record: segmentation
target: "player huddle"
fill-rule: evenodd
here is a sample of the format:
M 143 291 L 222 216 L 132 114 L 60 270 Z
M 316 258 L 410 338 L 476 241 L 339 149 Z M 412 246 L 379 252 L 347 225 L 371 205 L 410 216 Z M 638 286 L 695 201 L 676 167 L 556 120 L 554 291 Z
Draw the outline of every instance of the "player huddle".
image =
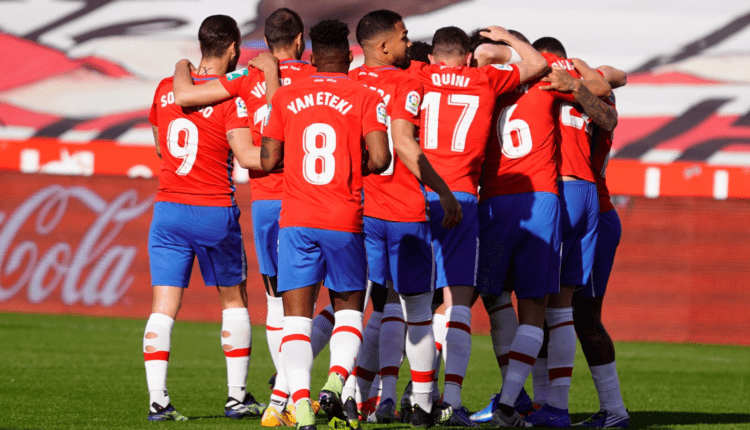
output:
M 610 67 L 591 68 L 581 60 L 568 60 L 563 45 L 547 36 L 531 44 L 519 33 L 492 26 L 469 35 L 455 26 L 437 29 L 424 59 L 425 46 L 411 45 L 401 16 L 389 10 L 370 11 L 357 24 L 356 37 L 364 53 L 364 65 L 350 70 L 349 28 L 337 20 L 324 20 L 310 28 L 311 63 L 300 62 L 305 46 L 303 23 L 296 13 L 283 7 L 268 17 L 264 35 L 270 51 L 251 60 L 249 68 L 235 71 L 241 38 L 235 21 L 221 14 L 205 19 L 199 33 L 203 58 L 196 69 L 183 59 L 157 89 L 150 117 L 162 166 L 149 243 L 154 302 L 144 335 L 144 353 L 150 400 L 149 420 L 185 420 L 171 404 L 166 385 L 171 332 L 196 254 L 205 283 L 218 289 L 223 311 L 221 341 L 227 360 L 228 392 L 225 414 L 233 419 L 262 415 L 261 425 L 314 429 L 317 410 L 324 409 L 333 428 L 359 428 L 361 419 L 386 423 L 400 420 L 418 427 L 437 425 L 477 427 L 479 421 L 498 426 L 571 426 L 568 401 L 577 333 L 599 394 L 601 410 L 579 425 L 586 427 L 629 427 L 629 417 L 621 398 L 612 342 L 600 321 L 602 301 L 620 235 L 620 224 L 606 188 L 605 171 L 617 116 L 611 89 L 625 84 L 625 73 Z M 268 408 L 245 390 L 252 341 L 245 288 L 246 264 L 231 174 L 235 157 L 250 173 L 254 241 L 268 300 L 266 335 L 277 372 Z M 461 392 L 471 349 L 471 307 L 480 296 L 489 315 L 493 344 L 502 376 L 502 387 L 485 409 L 472 415 L 462 403 Z M 310 375 L 314 358 L 327 342 L 331 352 L 328 380 L 315 401 L 311 398 Z M 402 398 L 396 394 L 397 376 L 405 354 L 412 378 Z M 331 304 L 314 318 L 314 307 L 321 284 L 328 288 Z M 530 373 L 534 378 L 533 402 L 522 388 Z M 441 361 L 445 361 L 445 382 L 442 396 L 437 384 Z M 364 326 L 363 309 L 370 299 L 375 310 Z M 510 300 L 513 290 L 518 300 L 518 317 Z

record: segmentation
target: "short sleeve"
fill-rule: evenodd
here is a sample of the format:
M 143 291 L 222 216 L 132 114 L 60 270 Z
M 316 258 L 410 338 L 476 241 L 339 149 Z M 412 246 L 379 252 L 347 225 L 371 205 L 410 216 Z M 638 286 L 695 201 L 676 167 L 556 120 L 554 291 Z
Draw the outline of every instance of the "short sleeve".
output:
M 391 103 L 392 110 L 390 115 L 391 120 L 404 119 L 417 126 L 420 126 L 420 107 L 424 92 L 423 85 L 415 78 L 405 79 L 397 86 L 395 99 Z
M 219 81 L 224 88 L 233 96 L 237 97 L 242 95 L 242 91 L 243 83 L 249 79 L 249 69 L 241 69 L 227 74 L 219 78 Z
M 224 109 L 224 119 L 225 127 L 227 131 L 237 128 L 249 128 L 247 108 L 243 99 L 239 97 L 235 98 L 227 101 L 221 104 Z
M 263 136 L 272 138 L 283 142 L 285 141 L 284 128 L 281 105 L 279 102 L 280 98 L 278 93 L 283 89 L 279 89 L 274 96 L 270 111 L 266 120 L 267 122 L 263 128 Z
M 375 91 L 363 90 L 364 97 L 362 113 L 362 135 L 364 136 L 374 131 L 387 131 L 386 122 L 387 114 L 385 105 L 381 97 Z
M 492 64 L 481 67 L 481 69 L 487 74 L 490 84 L 491 91 L 496 95 L 498 95 L 512 91 L 520 84 L 520 72 L 517 65 L 512 64 L 508 65 L 500 64 Z

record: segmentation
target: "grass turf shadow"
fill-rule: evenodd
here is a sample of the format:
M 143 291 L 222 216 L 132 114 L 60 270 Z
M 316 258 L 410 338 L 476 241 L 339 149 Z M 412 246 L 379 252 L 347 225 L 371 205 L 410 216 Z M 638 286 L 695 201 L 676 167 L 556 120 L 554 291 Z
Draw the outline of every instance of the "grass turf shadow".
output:
M 750 413 L 718 413 L 671 411 L 630 411 L 630 429 L 671 429 L 675 426 L 683 425 L 706 424 L 750 424 Z M 582 414 L 572 414 L 571 421 L 574 423 L 587 419 L 590 415 Z

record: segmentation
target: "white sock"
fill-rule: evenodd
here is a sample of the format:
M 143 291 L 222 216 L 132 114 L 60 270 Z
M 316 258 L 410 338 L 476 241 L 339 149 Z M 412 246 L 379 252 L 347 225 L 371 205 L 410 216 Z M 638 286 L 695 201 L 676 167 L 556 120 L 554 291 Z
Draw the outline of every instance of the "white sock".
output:
M 434 375 L 432 393 L 432 398 L 433 402 L 439 401 L 441 396 L 438 383 L 440 374 L 441 363 L 443 359 L 443 345 L 445 341 L 446 326 L 447 320 L 446 316 L 443 314 L 435 313 L 433 316 L 433 324 L 432 324 L 435 341 L 436 353 L 435 361 L 433 366 L 434 370 Z
M 500 403 L 512 407 L 521 391 L 541 348 L 544 338 L 544 332 L 542 328 L 524 324 L 518 326 L 518 330 L 511 346 L 511 350 L 509 354 L 509 363 L 506 377 L 503 381 L 502 389 L 500 399 Z
M 399 303 L 387 303 L 384 308 L 383 318 L 381 323 L 379 356 L 381 381 L 382 387 L 381 398 L 381 402 L 387 399 L 391 399 L 395 402 L 397 398 L 396 389 L 400 365 L 403 359 L 405 347 L 405 324 L 402 307 Z
M 170 402 L 166 384 L 171 341 L 171 332 L 175 321 L 170 317 L 166 315 L 158 313 L 152 313 L 147 322 L 144 334 L 143 347 L 148 389 L 150 398 L 149 405 L 155 402 L 162 407 L 166 407 Z M 156 412 L 153 408 L 151 412 Z
M 432 292 L 413 296 L 400 296 L 402 305 L 405 311 L 407 326 L 405 349 L 411 368 L 412 388 L 412 395 L 413 403 L 417 404 L 426 412 L 430 413 L 432 409 L 431 393 L 434 376 L 434 364 L 436 353 L 435 343 L 432 329 L 431 312 Z
M 283 300 L 279 297 L 272 297 L 266 294 L 267 300 L 266 337 L 271 356 L 277 375 L 280 373 L 279 366 L 279 353 L 281 342 L 283 335 L 283 320 L 284 316 L 283 305 Z
M 228 396 L 242 402 L 244 402 L 246 382 L 252 347 L 251 324 L 248 308 L 230 308 L 222 311 L 222 320 L 221 343 L 226 357 L 227 373 Z
M 342 389 L 341 398 L 343 402 L 347 401 L 344 399 L 354 398 L 356 402 L 357 375 L 357 368 L 355 362 L 355 366 L 351 373 L 347 379 Z
M 591 374 L 599 396 L 600 404 L 600 409 L 609 411 L 622 416 L 628 416 L 621 393 L 620 388 L 619 380 L 616 368 L 616 361 L 608 364 L 596 366 L 590 366 Z
M 342 310 L 335 313 L 335 324 L 330 341 L 330 361 L 329 374 L 334 372 L 340 374 L 346 380 L 352 370 L 362 342 L 362 323 L 363 313 L 356 310 Z
M 490 321 L 491 330 L 490 332 L 494 350 L 503 380 L 507 372 L 508 358 L 510 347 L 518 327 L 518 321 L 511 300 L 511 293 L 505 292 L 498 296 L 491 296 L 483 297 L 484 302 Z
M 546 320 L 549 327 L 548 362 L 550 386 L 547 404 L 560 409 L 568 409 L 569 394 L 576 348 L 576 337 L 573 322 L 573 311 L 571 306 L 570 308 L 546 308 Z
M 373 400 L 375 405 L 379 404 L 381 396 L 382 388 L 382 383 L 381 378 L 379 372 L 375 377 L 371 386 L 370 391 L 368 395 L 368 400 Z
M 314 319 L 312 325 L 311 343 L 313 350 L 313 355 L 315 358 L 330 340 L 332 333 L 335 321 L 333 309 L 331 305 L 327 305 Z
M 310 383 L 313 358 L 312 347 L 310 341 L 310 337 L 312 330 L 312 320 L 304 317 L 294 317 L 284 316 L 284 335 L 281 346 L 281 356 L 293 402 L 295 403 L 301 399 L 310 399 Z
M 537 358 L 537 359 L 532 368 L 533 394 L 533 402 L 538 405 L 542 405 L 546 404 L 549 397 L 549 382 L 548 359 L 546 358 Z
M 471 309 L 466 306 L 452 306 L 446 309 L 446 315 L 447 319 L 445 341 L 443 348 L 445 360 L 445 380 L 443 400 L 449 403 L 455 408 L 460 408 L 462 402 L 461 397 L 462 385 L 468 364 L 471 348 Z
M 382 312 L 373 312 L 370 317 L 363 333 L 364 338 L 361 349 L 356 362 L 356 388 L 355 399 L 358 405 L 368 400 L 369 393 L 374 379 L 380 368 L 379 359 L 379 335 L 383 314 Z

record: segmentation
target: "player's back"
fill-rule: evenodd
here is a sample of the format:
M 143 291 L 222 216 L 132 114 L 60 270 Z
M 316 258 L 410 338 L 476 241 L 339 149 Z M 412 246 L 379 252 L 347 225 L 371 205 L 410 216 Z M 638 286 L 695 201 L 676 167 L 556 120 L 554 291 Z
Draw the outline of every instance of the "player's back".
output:
M 420 124 L 420 114 L 419 107 L 423 94 L 422 84 L 407 72 L 393 66 L 377 67 L 371 68 L 363 65 L 350 71 L 349 75 L 351 79 L 374 91 L 383 98 L 388 116 L 389 145 L 392 157 L 392 162 L 385 172 L 378 175 L 373 174 L 364 178 L 365 204 L 364 215 L 389 221 L 418 222 L 427 220 L 426 202 L 421 184 L 398 157 L 394 150 L 390 127 L 391 122 L 398 119 L 408 120 L 418 128 Z
M 532 192 L 549 192 L 557 194 L 557 172 L 555 158 L 557 144 L 556 140 L 556 121 L 558 100 L 572 100 L 574 96 L 553 91 L 544 91 L 539 88 L 547 84 L 538 79 L 520 85 L 515 91 L 498 97 L 492 119 L 492 126 L 482 169 L 480 200 L 485 200 L 494 196 Z M 543 53 L 551 66 L 558 61 L 560 57 L 549 57 Z
M 261 146 L 261 139 L 263 128 L 269 112 L 266 96 L 265 74 L 257 68 L 247 68 L 226 74 L 220 80 L 225 89 L 231 94 L 240 96 L 246 104 L 249 116 L 249 124 L 254 145 Z M 252 200 L 280 200 L 283 188 L 283 175 L 282 171 L 267 173 L 261 170 L 250 170 L 249 175 L 251 179 L 250 183 Z M 282 85 L 288 85 L 297 80 L 310 76 L 317 69 L 306 62 L 289 58 L 279 61 L 279 72 Z
M 210 105 L 190 108 L 182 108 L 175 104 L 172 88 L 172 78 L 163 79 L 156 90 L 149 121 L 158 128 L 160 149 L 162 156 L 162 164 L 159 180 L 159 191 L 155 200 L 195 205 L 214 206 L 230 206 L 234 204 L 234 187 L 231 175 L 233 166 L 233 155 L 226 137 L 226 131 L 236 128 L 247 127 L 247 112 L 241 99 L 237 98 Z M 197 85 L 219 77 L 211 75 L 192 75 Z
M 439 175 L 444 179 L 451 190 L 476 194 L 478 185 L 481 164 L 484 157 L 485 147 L 490 128 L 490 122 L 497 93 L 510 90 L 518 85 L 517 69 L 509 66 L 489 66 L 492 73 L 502 73 L 506 79 L 491 79 L 486 68 L 452 67 L 441 65 L 424 65 L 418 68 L 412 67 L 411 71 L 424 85 L 424 98 L 422 104 L 422 126 L 420 132 L 420 141 L 426 155 Z M 517 77 L 513 80 L 513 69 Z
M 602 213 L 615 209 L 611 202 L 610 194 L 606 182 L 606 172 L 608 165 L 611 149 L 613 142 L 613 131 L 608 131 L 603 129 L 595 124 L 593 124 L 591 142 L 592 140 L 592 158 L 593 169 L 599 197 L 600 211 Z M 614 108 L 616 108 L 614 94 L 604 101 Z
M 272 112 L 263 135 L 284 141 L 284 183 L 280 227 L 294 226 L 318 228 L 342 231 L 362 232 L 362 170 L 363 136 L 372 131 L 384 128 L 386 114 L 382 99 L 374 92 L 351 80 L 345 74 L 317 73 L 310 77 L 280 88 L 274 96 Z

